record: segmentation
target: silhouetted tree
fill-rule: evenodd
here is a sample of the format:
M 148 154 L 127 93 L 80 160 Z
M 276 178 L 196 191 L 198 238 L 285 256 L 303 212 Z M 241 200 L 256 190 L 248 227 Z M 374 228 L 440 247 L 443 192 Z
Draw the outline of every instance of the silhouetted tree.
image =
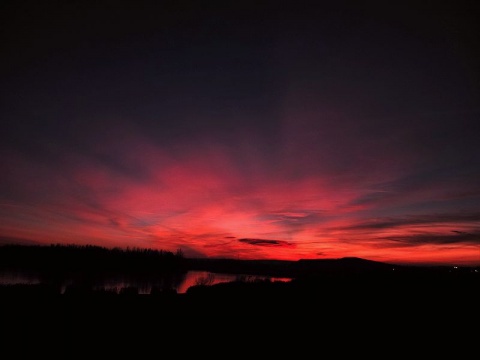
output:
M 184 253 L 182 249 L 180 248 L 178 248 L 175 253 L 175 256 L 180 259 L 183 259 L 184 257 Z

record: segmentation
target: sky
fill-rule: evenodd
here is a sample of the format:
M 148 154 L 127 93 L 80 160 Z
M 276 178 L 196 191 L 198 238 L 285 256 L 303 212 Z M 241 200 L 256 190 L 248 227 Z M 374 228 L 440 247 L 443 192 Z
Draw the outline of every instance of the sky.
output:
M 70 244 L 181 250 L 188 257 L 295 260 L 355 257 L 398 264 L 480 265 L 480 107 L 479 6 L 473 2 L 431 3 L 382 6 L 381 2 L 321 3 L 294 1 L 155 2 L 11 1 L 1 1 L 0 96 L 0 244 Z

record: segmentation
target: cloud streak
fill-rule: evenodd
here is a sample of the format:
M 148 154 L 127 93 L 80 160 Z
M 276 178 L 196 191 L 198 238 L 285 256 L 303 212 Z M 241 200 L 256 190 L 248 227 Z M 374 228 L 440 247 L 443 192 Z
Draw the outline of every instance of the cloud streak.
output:
M 24 30 L 7 32 L 0 71 L 8 71 L 0 77 L 5 107 L 1 105 L 0 158 L 0 238 L 6 240 L 146 247 L 175 251 L 179 248 L 192 256 L 293 260 L 353 256 L 389 262 L 454 263 L 480 263 L 478 244 L 480 205 L 480 165 L 478 159 L 478 102 L 466 61 L 445 43 L 443 16 L 429 10 L 426 27 L 409 14 L 345 13 L 340 14 L 295 8 L 295 20 L 289 11 L 279 9 L 275 16 L 256 8 L 251 11 L 208 13 L 197 17 L 184 10 L 153 12 L 131 29 L 124 21 L 105 23 L 103 17 L 70 8 L 73 21 L 54 21 L 58 26 L 52 34 L 52 11 L 31 12 L 43 18 L 42 22 L 17 8 L 14 16 L 6 16 L 8 28 Z M 85 19 L 97 20 L 96 36 L 84 31 Z M 118 19 L 133 19 L 119 7 Z
M 475 233 L 466 233 L 444 234 L 437 235 L 433 234 L 418 234 L 406 236 L 396 236 L 387 238 L 387 239 L 401 244 L 407 246 L 417 246 L 425 244 L 453 245 L 463 244 L 475 246 L 480 252 L 480 231 Z
M 276 240 L 260 239 L 243 238 L 238 240 L 239 242 L 257 246 L 274 247 L 292 247 L 295 245 L 285 241 Z
M 395 218 L 379 218 L 373 221 L 372 220 L 347 226 L 342 229 L 347 230 L 377 230 L 420 225 L 425 226 L 436 226 L 444 224 L 460 224 L 476 226 L 480 227 L 480 213 L 472 212 L 474 213 L 456 213 L 438 214 L 416 215 L 407 217 L 403 216 Z

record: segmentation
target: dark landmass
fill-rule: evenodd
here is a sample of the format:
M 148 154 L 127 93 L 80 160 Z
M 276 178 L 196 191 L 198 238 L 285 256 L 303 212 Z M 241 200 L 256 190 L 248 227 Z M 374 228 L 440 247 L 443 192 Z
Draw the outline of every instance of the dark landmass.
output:
M 0 249 L 0 271 L 14 271 L 39 274 L 46 282 L 56 278 L 78 277 L 79 279 L 89 277 L 104 277 L 122 275 L 151 278 L 173 272 L 184 273 L 192 270 L 209 272 L 264 276 L 269 277 L 299 279 L 362 276 L 404 276 L 437 276 L 458 277 L 462 275 L 475 277 L 479 273 L 480 267 L 426 266 L 419 266 L 391 264 L 354 257 L 330 259 L 287 261 L 279 260 L 248 260 L 201 258 L 185 258 L 180 250 L 175 253 L 168 251 L 137 248 L 116 248 L 110 249 L 98 246 L 56 245 L 45 246 L 37 245 L 2 245 Z
M 141 318 L 152 316 L 229 314 L 229 316 L 257 313 L 273 315 L 308 316 L 314 314 L 333 317 L 340 314 L 352 316 L 374 314 L 378 317 L 400 317 L 412 312 L 420 316 L 468 316 L 471 321 L 479 319 L 479 306 L 480 272 L 478 267 L 450 267 L 400 266 L 358 258 L 288 261 L 212 259 L 186 259 L 181 252 L 174 253 L 144 249 L 109 249 L 93 246 L 28 246 L 6 245 L 0 247 L 0 272 L 13 271 L 41 274 L 41 282 L 34 284 L 5 284 L 0 286 L 0 298 L 4 304 L 3 311 L 22 303 L 25 310 L 41 312 L 52 306 L 67 313 L 86 306 L 94 305 L 96 311 L 113 316 L 115 312 L 124 312 L 128 309 Z M 243 276 L 234 281 L 212 285 L 207 283 L 193 285 L 183 294 L 178 293 L 174 290 L 188 270 L 200 270 L 218 273 L 247 274 L 289 278 L 291 281 L 275 281 L 268 278 L 260 280 Z M 132 279 L 136 285 L 145 280 L 156 284 L 147 296 L 140 295 L 138 286 L 128 286 L 115 290 L 92 285 L 115 276 Z
M 479 269 L 480 267 L 425 266 L 400 265 L 380 262 L 354 257 L 345 257 L 337 259 L 329 259 L 307 260 L 303 259 L 296 261 L 268 260 L 246 260 L 224 259 L 186 259 L 189 270 L 201 270 L 221 273 L 250 274 L 278 277 L 293 278 L 317 276 L 330 276 L 361 274 L 390 273 L 392 271 L 398 271 L 403 274 L 412 273 L 450 273 L 453 269 L 457 273 L 469 273 Z

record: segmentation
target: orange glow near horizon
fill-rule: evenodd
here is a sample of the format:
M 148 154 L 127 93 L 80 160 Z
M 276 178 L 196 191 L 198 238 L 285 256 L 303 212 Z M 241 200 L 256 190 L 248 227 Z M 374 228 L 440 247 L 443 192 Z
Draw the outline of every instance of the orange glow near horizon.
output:
M 478 20 L 468 8 L 384 9 L 364 5 L 340 10 L 312 4 L 256 2 L 193 7 L 182 2 L 157 2 L 160 7 L 120 5 L 91 7 L 78 1 L 40 2 L 6 1 L 2 33 L 0 131 L 0 244 L 64 244 L 183 251 L 186 257 L 295 260 L 352 257 L 395 264 L 480 266 L 480 200 L 478 43 L 472 34 L 478 32 Z
M 405 202 L 406 198 L 382 197 L 377 201 L 358 201 L 371 195 L 373 185 L 381 180 L 391 181 L 397 175 L 384 173 L 385 179 L 379 179 L 377 174 L 350 176 L 305 175 L 301 177 L 291 176 L 294 169 L 284 168 L 273 173 L 259 171 L 260 164 L 249 164 L 255 171 L 241 171 L 226 149 L 213 147 L 185 150 L 172 158 L 155 147 L 136 144 L 138 155 L 127 154 L 142 176 L 115 173 L 100 164 L 94 165 L 78 157 L 63 173 L 38 179 L 35 183 L 28 184 L 28 191 L 35 195 L 22 203 L 0 203 L 0 233 L 4 242 L 25 240 L 39 243 L 94 244 L 109 247 L 142 247 L 174 251 L 181 248 L 188 257 L 215 257 L 245 259 L 273 259 L 286 260 L 336 258 L 351 256 L 392 263 L 453 264 L 459 265 L 480 264 L 480 248 L 469 234 L 478 232 L 479 222 L 461 214 L 433 215 L 408 215 L 396 217 L 380 216 L 388 208 Z M 20 177 L 29 164 L 18 158 L 16 162 Z M 416 194 L 418 200 L 426 194 Z

